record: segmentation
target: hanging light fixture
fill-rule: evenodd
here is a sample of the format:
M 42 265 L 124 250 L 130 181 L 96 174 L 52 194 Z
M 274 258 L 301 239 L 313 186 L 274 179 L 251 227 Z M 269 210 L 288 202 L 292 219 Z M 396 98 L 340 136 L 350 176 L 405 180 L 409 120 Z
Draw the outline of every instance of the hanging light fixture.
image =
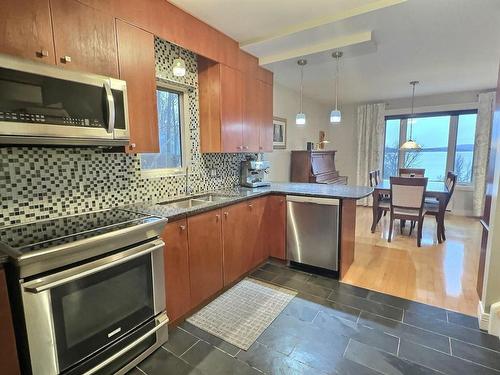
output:
M 301 75 L 300 94 L 300 111 L 296 116 L 296 125 L 299 127 L 304 127 L 306 124 L 306 116 L 304 112 L 303 111 L 303 71 L 304 67 L 307 63 L 307 59 L 300 59 L 296 62 L 300 67 L 301 71 Z
M 335 87 L 335 109 L 331 111 L 330 116 L 330 123 L 334 124 L 335 123 L 340 123 L 341 121 L 341 112 L 338 108 L 338 98 L 339 76 L 339 59 L 343 56 L 343 52 L 339 51 L 336 51 L 332 53 L 332 57 L 337 60 L 336 61 L 336 66 Z
M 179 57 L 174 60 L 172 69 L 173 71 L 174 76 L 178 77 L 182 77 L 185 76 L 186 72 L 186 68 L 185 61 L 181 58 Z
M 415 86 L 420 83 L 418 82 L 420 81 L 412 81 L 411 80 L 410 85 L 412 85 L 412 91 L 411 110 L 411 114 L 409 118 L 410 124 L 410 134 L 409 139 L 399 148 L 402 150 L 419 150 L 421 149 L 421 145 L 417 144 L 412 138 L 412 131 L 414 120 L 414 106 L 415 90 Z

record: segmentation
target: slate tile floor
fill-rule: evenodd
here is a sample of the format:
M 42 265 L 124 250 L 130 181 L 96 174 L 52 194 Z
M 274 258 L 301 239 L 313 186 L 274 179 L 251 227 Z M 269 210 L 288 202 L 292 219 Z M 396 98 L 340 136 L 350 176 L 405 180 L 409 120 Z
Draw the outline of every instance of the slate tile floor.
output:
M 236 374 L 311 374 L 315 375 L 334 374 L 358 375 L 385 374 L 500 374 L 500 339 L 480 331 L 476 318 L 415 302 L 340 283 L 334 280 L 290 269 L 275 263 L 267 263 L 253 273 L 252 277 L 297 290 L 298 294 L 278 317 L 263 333 L 248 351 L 244 351 L 186 322 L 171 330 L 168 342 L 129 373 L 133 375 Z

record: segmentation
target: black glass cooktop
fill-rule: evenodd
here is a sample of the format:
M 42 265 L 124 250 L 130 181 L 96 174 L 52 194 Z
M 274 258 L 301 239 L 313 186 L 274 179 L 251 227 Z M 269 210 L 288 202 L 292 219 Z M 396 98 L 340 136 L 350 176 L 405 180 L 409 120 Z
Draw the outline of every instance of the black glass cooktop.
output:
M 21 255 L 33 251 L 72 242 L 78 240 L 145 223 L 161 220 L 160 218 L 144 214 L 131 212 L 119 209 L 110 209 L 107 210 L 65 217 L 6 228 L 0 228 L 0 244 L 9 249 L 13 250 Z

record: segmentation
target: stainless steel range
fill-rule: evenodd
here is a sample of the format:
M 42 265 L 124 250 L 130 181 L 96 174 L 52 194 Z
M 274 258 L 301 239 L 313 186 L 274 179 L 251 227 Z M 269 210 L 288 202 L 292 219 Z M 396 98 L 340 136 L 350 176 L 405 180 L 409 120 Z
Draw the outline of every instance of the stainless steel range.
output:
M 14 308 L 18 310 L 15 316 L 20 317 L 16 322 L 18 344 L 22 357 L 23 373 L 42 374 L 99 374 L 124 373 L 152 352 L 168 339 L 165 297 L 163 253 L 164 243 L 159 237 L 166 223 L 166 219 L 115 209 L 0 229 L 0 249 L 11 257 L 12 263 L 9 269 L 10 286 L 17 290 L 14 294 Z

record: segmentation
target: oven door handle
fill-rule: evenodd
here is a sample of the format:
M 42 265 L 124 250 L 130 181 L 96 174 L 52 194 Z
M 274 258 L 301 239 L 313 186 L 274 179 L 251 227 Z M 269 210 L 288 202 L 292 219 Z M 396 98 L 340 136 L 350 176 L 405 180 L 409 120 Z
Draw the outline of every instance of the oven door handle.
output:
M 103 85 L 106 95 L 108 111 L 108 125 L 107 132 L 111 134 L 114 132 L 115 118 L 115 106 L 111 88 L 110 83 L 106 82 L 105 81 Z
M 159 330 L 170 321 L 164 312 L 163 314 L 157 317 L 157 325 L 149 331 L 113 355 L 97 365 L 97 366 L 86 372 L 82 375 L 89 375 L 93 374 L 99 370 L 103 368 L 129 351 Z
M 105 270 L 130 261 L 136 258 L 146 255 L 164 247 L 164 242 L 161 240 L 157 240 L 149 244 L 144 245 L 131 249 L 127 250 L 119 254 L 119 257 L 115 254 L 108 257 L 76 267 L 72 269 L 53 275 L 28 283 L 23 287 L 26 292 L 33 293 L 39 293 L 53 288 Z

